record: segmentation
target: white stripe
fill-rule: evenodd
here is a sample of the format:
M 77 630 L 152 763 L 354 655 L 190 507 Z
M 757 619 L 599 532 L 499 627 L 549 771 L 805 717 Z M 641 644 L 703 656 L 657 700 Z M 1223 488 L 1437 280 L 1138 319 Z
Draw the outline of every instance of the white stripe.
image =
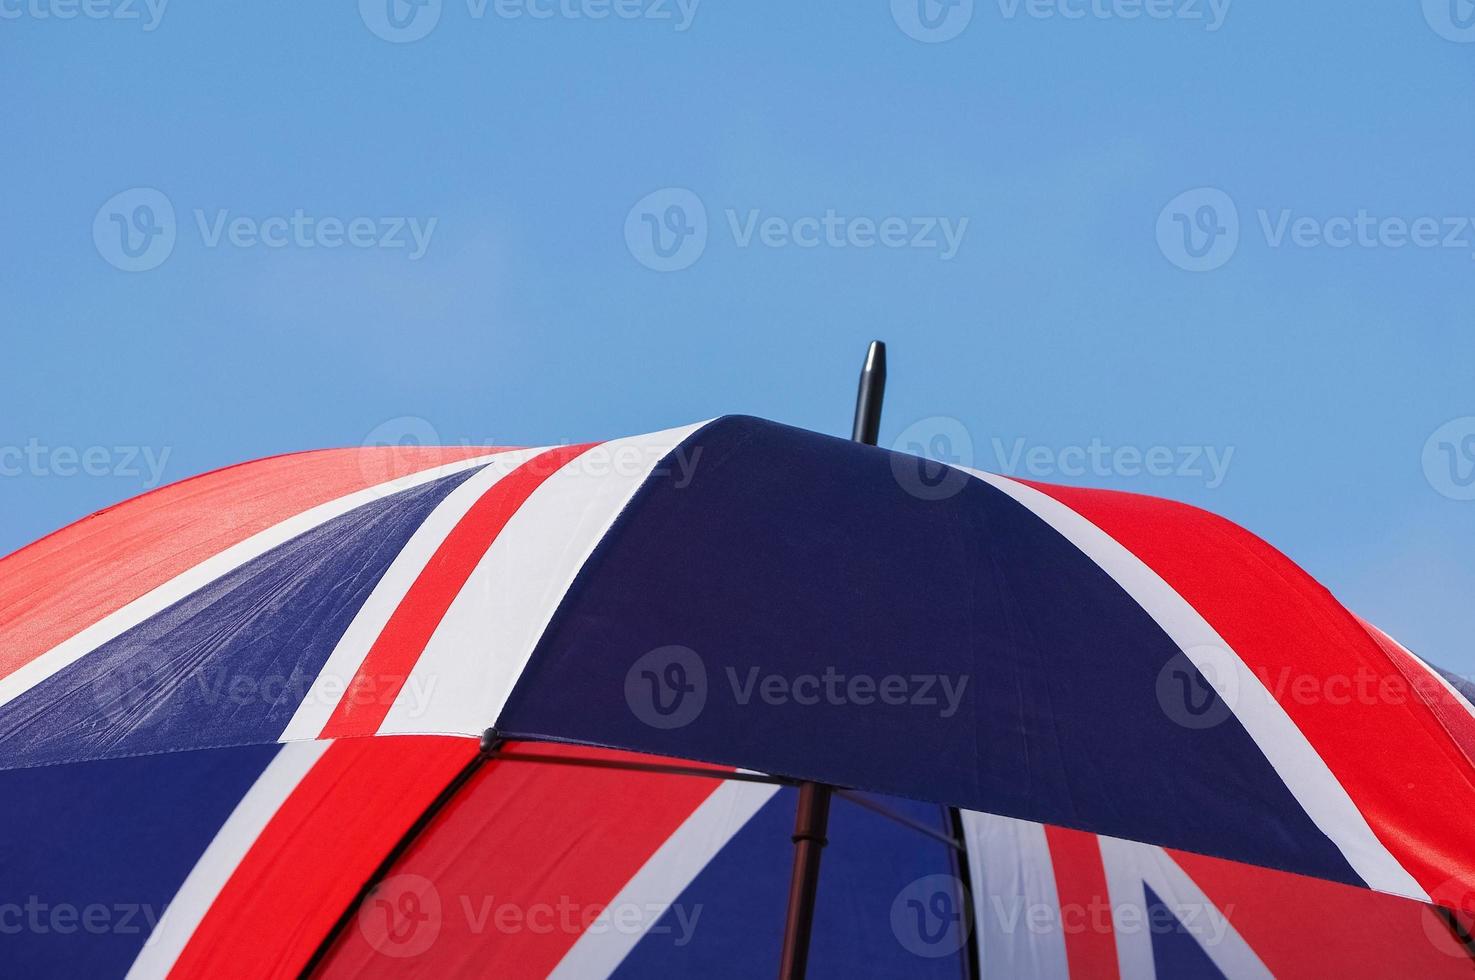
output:
M 979 949 L 984 951 L 981 964 L 983 980 L 1058 980 L 1069 975 L 1064 933 L 1053 863 L 1043 824 L 963 810 L 962 817 L 966 840 Z
M 1153 980 L 1158 976 L 1153 951 L 1153 922 L 1148 913 L 1144 883 L 1157 895 L 1227 980 L 1273 980 L 1273 975 L 1248 943 L 1239 935 L 1225 915 L 1166 852 L 1157 847 L 1103 836 L 1098 838 L 1110 899 L 1120 975 L 1124 980 Z
M 516 467 L 547 450 L 542 448 L 502 453 L 447 495 L 406 542 L 336 645 L 279 740 L 316 739 L 333 714 L 371 648 L 402 601 L 438 549 L 479 498 Z
M 167 581 L 67 639 L 0 680 L 0 707 L 11 701 L 77 660 L 188 596 L 269 551 L 348 512 L 382 498 L 488 462 L 496 458 L 494 454 L 441 465 L 359 491 L 309 509 L 260 532 L 220 552 Z
M 505 525 L 443 617 L 378 731 L 387 734 L 479 734 L 495 722 L 554 613 L 593 550 L 661 459 L 705 423 L 649 435 L 607 442 L 568 462 L 536 489 Z
M 275 756 L 235 808 L 184 881 L 128 971 L 127 978 L 165 978 L 217 897 L 277 811 L 330 746 L 330 740 L 286 746 Z
M 1048 495 L 1007 477 L 967 470 L 1032 511 L 1101 567 L 1147 612 L 1190 659 L 1228 705 L 1311 820 L 1334 842 L 1356 873 L 1374 889 L 1425 901 L 1429 898 L 1417 882 L 1377 838 L 1343 786 L 1264 684 L 1192 605 L 1131 551 L 1073 510 Z
M 759 810 L 777 793 L 779 786 L 725 781 L 686 819 L 615 896 L 592 925 L 581 934 L 549 976 L 551 980 L 579 980 L 610 975 L 697 876 Z M 682 941 L 681 929 L 695 929 L 700 908 L 679 909 L 671 942 Z M 722 922 L 711 927 L 723 928 Z

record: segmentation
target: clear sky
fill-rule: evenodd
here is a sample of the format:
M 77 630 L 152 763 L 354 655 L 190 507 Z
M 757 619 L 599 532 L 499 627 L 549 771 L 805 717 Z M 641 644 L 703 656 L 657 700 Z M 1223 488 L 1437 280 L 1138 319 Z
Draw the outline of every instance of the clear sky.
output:
M 386 0 L 209 4 L 136 0 L 0 0 L 0 320 L 7 356 L 0 412 L 0 553 L 147 487 L 258 455 L 434 433 L 443 441 L 533 444 L 631 434 L 736 411 L 846 434 L 861 354 L 872 336 L 890 342 L 891 381 L 881 442 L 932 448 L 989 470 L 1173 496 L 1220 511 L 1275 542 L 1358 610 L 1437 662 L 1475 674 L 1475 225 L 1475 10 L 1469 0 L 1280 3 L 1216 0 L 878 0 L 801 4 L 771 0 Z

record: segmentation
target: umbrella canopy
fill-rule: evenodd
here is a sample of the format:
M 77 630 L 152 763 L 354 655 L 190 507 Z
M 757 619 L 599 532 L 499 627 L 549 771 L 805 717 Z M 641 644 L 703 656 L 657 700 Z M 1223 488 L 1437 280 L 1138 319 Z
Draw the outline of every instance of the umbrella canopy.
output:
M 192 751 L 0 772 L 0 941 L 8 974 L 23 976 L 238 976 L 399 977 L 746 977 L 771 975 L 779 953 L 795 791 L 790 787 L 561 763 L 642 764 L 671 760 L 578 746 L 510 743 L 479 765 L 476 743 L 454 738 L 405 737 Z M 954 828 L 944 807 L 891 798 L 840 796 L 833 809 L 810 959 L 817 977 L 1174 978 L 1469 977 L 1469 958 L 1430 907 L 1374 892 L 1055 827 L 967 812 L 963 853 L 944 842 Z
M 1051 487 L 937 464 L 752 418 L 731 417 L 648 436 L 545 449 L 375 448 L 304 453 L 239 466 L 161 489 L 91 517 L 0 561 L 0 767 L 23 767 L 168 752 L 395 734 L 438 734 L 581 743 L 747 769 L 1102 834 L 1462 907 L 1475 879 L 1466 821 L 1475 801 L 1475 711 L 1444 677 L 1354 616 L 1289 560 L 1236 525 L 1193 508 L 1135 495 Z

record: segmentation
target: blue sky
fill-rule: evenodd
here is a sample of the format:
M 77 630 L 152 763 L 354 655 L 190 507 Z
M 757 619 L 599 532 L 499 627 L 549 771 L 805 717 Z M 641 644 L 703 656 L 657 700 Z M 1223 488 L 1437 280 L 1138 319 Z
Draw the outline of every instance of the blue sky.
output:
M 1171 496 L 1215 509 L 1267 536 L 1358 609 L 1437 662 L 1475 674 L 1475 490 L 1464 485 L 1475 462 L 1475 195 L 1471 188 L 1475 13 L 1468 0 L 1276 4 L 1198 0 L 998 0 L 798 5 L 767 0 L 451 0 L 211 5 L 103 0 L 5 0 L 1 3 L 0 320 L 9 354 L 0 403 L 0 552 L 149 486 L 154 462 L 168 481 L 250 457 L 431 429 L 443 440 L 532 444 L 630 434 L 737 411 L 844 434 L 865 341 L 888 340 L 892 375 L 881 442 L 937 446 L 984 468 Z M 1158 446 L 1159 476 L 1132 461 Z

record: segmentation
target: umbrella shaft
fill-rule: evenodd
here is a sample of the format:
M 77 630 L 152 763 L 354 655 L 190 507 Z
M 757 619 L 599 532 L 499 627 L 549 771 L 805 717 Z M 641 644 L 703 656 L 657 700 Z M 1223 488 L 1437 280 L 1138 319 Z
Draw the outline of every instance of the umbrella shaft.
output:
M 795 848 L 780 973 L 781 980 L 803 980 L 806 971 L 822 852 L 827 842 L 827 829 L 832 790 L 827 785 L 810 782 L 800 784 L 793 841 Z
M 803 980 L 806 972 L 822 852 L 827 842 L 827 830 L 832 788 L 825 784 L 803 781 L 799 786 L 795 831 L 792 838 L 795 848 L 780 969 L 780 980 Z M 860 377 L 854 417 L 853 441 L 874 446 L 877 441 L 886 380 L 886 351 L 884 343 L 876 341 L 869 346 Z

